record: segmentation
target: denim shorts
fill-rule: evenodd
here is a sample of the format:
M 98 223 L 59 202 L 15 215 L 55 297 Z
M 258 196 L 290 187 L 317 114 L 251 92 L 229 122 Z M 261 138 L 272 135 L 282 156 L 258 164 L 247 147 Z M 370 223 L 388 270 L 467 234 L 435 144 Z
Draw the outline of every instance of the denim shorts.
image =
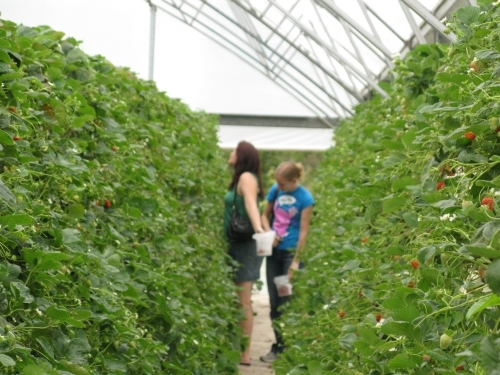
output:
M 233 281 L 237 282 L 252 281 L 257 281 L 260 277 L 260 270 L 264 257 L 257 255 L 256 242 L 254 239 L 246 242 L 230 243 L 228 253 L 232 259 L 239 263 L 239 267 L 235 267 L 233 271 Z

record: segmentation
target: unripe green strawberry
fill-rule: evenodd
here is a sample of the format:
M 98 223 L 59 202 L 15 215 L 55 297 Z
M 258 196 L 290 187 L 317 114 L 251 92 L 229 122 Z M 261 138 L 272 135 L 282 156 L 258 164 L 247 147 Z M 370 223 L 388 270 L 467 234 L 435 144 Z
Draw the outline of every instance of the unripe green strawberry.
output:
M 441 253 L 440 257 L 442 265 L 443 264 L 447 264 L 450 258 L 450 255 L 447 253 Z
M 489 121 L 491 130 L 496 131 L 497 128 L 499 124 L 499 120 L 498 117 L 492 117 L 487 121 Z
M 451 344 L 453 340 L 450 336 L 446 334 L 442 334 L 440 338 L 440 348 L 443 350 L 447 349 Z
M 473 205 L 473 202 L 469 200 L 464 200 L 462 203 L 462 209 L 465 209 Z

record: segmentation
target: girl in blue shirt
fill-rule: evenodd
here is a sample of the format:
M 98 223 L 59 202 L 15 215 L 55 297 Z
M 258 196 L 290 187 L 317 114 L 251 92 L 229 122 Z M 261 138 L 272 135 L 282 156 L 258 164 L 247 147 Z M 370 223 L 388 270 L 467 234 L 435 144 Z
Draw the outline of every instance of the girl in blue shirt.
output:
M 290 297 L 279 297 L 273 277 L 287 275 L 291 278 L 293 271 L 298 269 L 300 265 L 300 255 L 305 248 L 314 201 L 310 192 L 299 184 L 303 173 L 302 165 L 291 162 L 284 162 L 277 167 L 275 175 L 277 183 L 272 186 L 266 198 L 267 202 L 262 217 L 262 227 L 267 231 L 272 228 L 276 233 L 276 239 L 273 245 L 273 254 L 266 259 L 266 275 L 271 307 L 271 318 L 273 322 L 281 316 L 282 312 L 280 308 Z M 271 351 L 260 359 L 265 362 L 273 362 L 277 355 L 284 350 L 284 343 L 279 333 L 275 328 L 276 343 L 272 345 Z M 269 218 L 273 212 L 273 221 L 270 225 Z

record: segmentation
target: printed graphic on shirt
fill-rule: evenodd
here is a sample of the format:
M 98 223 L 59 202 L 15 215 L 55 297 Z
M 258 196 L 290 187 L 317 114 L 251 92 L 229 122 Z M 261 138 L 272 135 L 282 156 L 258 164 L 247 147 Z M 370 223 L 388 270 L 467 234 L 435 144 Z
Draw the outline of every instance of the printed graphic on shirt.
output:
M 288 229 L 291 223 L 294 216 L 299 212 L 297 208 L 293 206 L 291 207 L 286 207 L 286 204 L 291 205 L 295 203 L 296 199 L 290 196 L 281 196 L 275 204 L 274 210 L 275 220 L 274 225 L 274 229 L 279 237 L 283 238 L 288 235 Z

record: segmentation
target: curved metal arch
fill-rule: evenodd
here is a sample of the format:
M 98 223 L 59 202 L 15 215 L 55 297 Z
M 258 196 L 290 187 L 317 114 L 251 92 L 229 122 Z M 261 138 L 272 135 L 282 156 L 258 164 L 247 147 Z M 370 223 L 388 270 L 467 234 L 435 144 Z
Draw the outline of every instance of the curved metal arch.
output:
M 157 7 L 171 16 L 192 27 L 217 43 L 269 78 L 319 116 L 331 117 L 331 112 L 340 117 L 352 114 L 351 106 L 363 100 L 362 92 L 376 91 L 383 96 L 388 96 L 378 84 L 378 79 L 392 67 L 393 51 L 384 43 L 373 22 L 377 20 L 396 38 L 404 44 L 401 53 L 420 43 L 425 43 L 424 30 L 432 29 L 448 41 L 454 40 L 454 34 L 444 34 L 444 26 L 430 10 L 426 8 L 417 0 L 392 0 L 400 5 L 413 34 L 409 39 L 401 35 L 368 4 L 368 0 L 356 0 L 368 27 L 364 27 L 333 0 L 297 0 L 293 3 L 288 0 L 268 0 L 259 2 L 260 9 L 255 0 L 226 0 L 230 11 L 222 9 L 221 0 L 145 0 L 151 6 L 152 43 L 154 43 L 154 11 Z M 311 5 L 318 18 L 321 30 L 327 38 L 320 36 L 312 20 L 309 27 L 294 10 L 300 1 Z M 344 45 L 337 36 L 333 37 L 330 28 L 332 19 L 342 27 L 349 45 Z M 367 51 L 369 56 L 378 60 L 374 71 L 365 59 Z M 167 11 L 153 2 L 167 4 L 174 11 Z M 436 10 L 444 3 L 450 3 L 454 0 L 441 0 Z M 269 17 L 268 13 L 273 13 L 275 18 Z M 153 70 L 150 63 L 150 79 Z M 306 60 L 311 66 L 304 65 Z
M 269 77 L 266 73 L 259 68 L 259 65 L 265 69 L 268 67 L 256 58 L 236 44 L 228 39 L 205 23 L 199 20 L 189 22 L 190 15 L 172 4 L 166 3 L 170 7 L 174 8 L 181 13 L 183 17 L 179 17 L 161 6 L 156 6 L 162 11 L 181 22 L 185 23 L 204 35 L 225 49 L 234 54 L 250 66 L 261 73 Z M 272 79 L 278 85 L 293 96 L 314 113 L 319 116 L 330 116 L 325 110 L 318 106 L 318 102 L 322 102 L 327 108 L 331 108 L 329 104 L 319 97 L 307 87 L 305 87 L 292 76 L 282 77 L 278 76 Z M 292 84 L 294 83 L 302 87 L 301 89 L 309 92 L 317 101 L 313 101 L 309 98 Z M 332 109 L 336 115 L 341 117 L 341 114 L 336 109 Z M 240 37 L 236 38 L 243 44 L 244 42 Z M 197 27 L 195 22 L 201 26 L 202 28 Z M 348 107 L 346 110 L 350 110 Z M 237 52 L 241 54 L 240 56 Z

